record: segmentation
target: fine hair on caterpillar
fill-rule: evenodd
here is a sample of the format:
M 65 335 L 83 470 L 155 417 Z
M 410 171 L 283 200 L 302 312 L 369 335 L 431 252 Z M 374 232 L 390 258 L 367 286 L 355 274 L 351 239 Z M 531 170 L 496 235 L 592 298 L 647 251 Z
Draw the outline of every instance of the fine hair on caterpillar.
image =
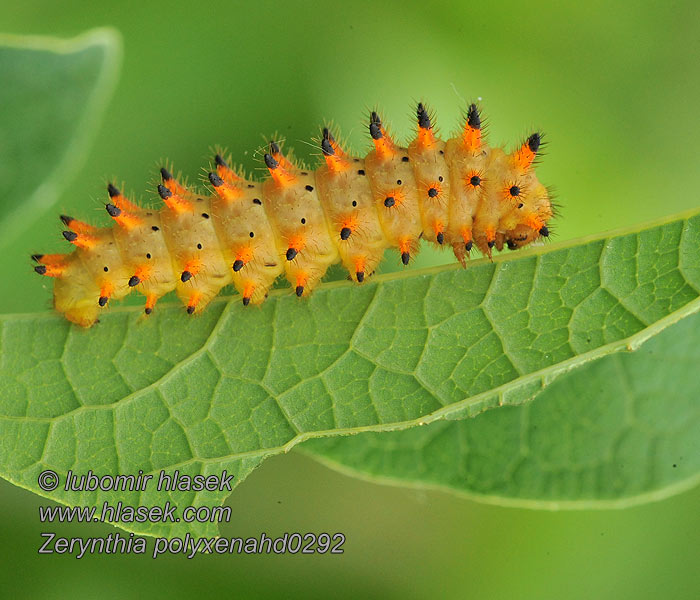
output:
M 373 146 L 364 158 L 349 156 L 328 128 L 323 128 L 319 145 L 324 161 L 316 170 L 304 170 L 283 154 L 277 142 L 271 141 L 262 159 L 270 175 L 263 182 L 248 180 L 231 168 L 228 160 L 217 153 L 206 181 L 207 193 L 184 186 L 164 167 L 156 190 L 164 205 L 159 211 L 134 205 L 114 184 L 108 184 L 106 211 L 115 223 L 102 229 L 62 214 L 64 239 L 76 247 L 70 254 L 32 254 L 36 273 L 55 278 L 54 307 L 71 321 L 85 327 L 91 326 L 111 299 L 121 299 L 135 289 L 146 297 L 145 314 L 151 314 L 158 299 L 174 289 L 190 314 L 198 313 L 230 282 L 241 295 L 244 305 L 262 303 L 275 280 L 283 273 L 297 296 L 306 296 L 316 287 L 330 265 L 340 261 L 359 285 L 376 270 L 386 248 L 396 249 L 404 266 L 417 254 L 421 238 L 441 248 L 450 247 L 463 267 L 474 248 L 491 258 L 493 249 L 517 249 L 550 235 L 549 222 L 554 213 L 549 191 L 536 177 L 535 164 L 542 145 L 541 133 L 533 133 L 512 152 L 489 146 L 482 135 L 482 119 L 477 105 L 469 105 L 460 133 L 443 142 L 436 134 L 433 117 L 422 102 L 416 107 L 417 133 L 405 148 L 390 137 L 378 112 L 371 111 L 368 127 Z

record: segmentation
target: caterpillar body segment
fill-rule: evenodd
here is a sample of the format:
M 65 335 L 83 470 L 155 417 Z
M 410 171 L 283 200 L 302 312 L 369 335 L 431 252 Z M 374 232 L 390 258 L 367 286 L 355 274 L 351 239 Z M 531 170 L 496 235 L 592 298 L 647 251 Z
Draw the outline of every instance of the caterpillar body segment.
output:
M 263 196 L 269 221 L 276 235 L 279 250 L 283 254 L 285 275 L 298 296 L 304 295 L 316 286 L 330 265 L 338 261 L 338 252 L 331 235 L 316 187 L 314 172 L 300 171 L 279 154 L 272 158 L 275 163 L 265 160 L 272 177 L 263 183 Z M 280 170 L 284 170 L 283 174 L 277 175 Z
M 259 304 L 265 299 L 267 291 L 284 270 L 275 234 L 262 204 L 263 191 L 261 183 L 246 182 L 242 180 L 236 186 L 237 193 L 234 198 L 229 194 L 219 194 L 221 186 L 215 186 L 216 196 L 212 199 L 211 216 L 221 241 L 222 251 L 231 270 L 233 283 L 245 303 Z
M 320 167 L 316 172 L 316 182 L 327 221 L 341 261 L 350 274 L 351 278 L 360 283 L 364 280 L 366 274 L 372 274 L 381 260 L 388 243 L 380 222 L 373 193 L 366 175 L 367 170 L 364 160 L 355 159 L 350 168 L 338 170 L 327 164 Z
M 287 158 L 274 140 L 263 158 L 270 175 L 264 182 L 249 181 L 230 168 L 226 160 L 217 153 L 208 179 L 213 193 L 202 194 L 181 184 L 166 168 L 161 169 L 162 182 L 157 188 L 164 205 L 160 210 L 142 208 L 128 200 L 113 184 L 108 185 L 109 202 L 104 206 L 115 225 L 101 229 L 65 216 L 61 217 L 67 229 L 62 236 L 77 248 L 71 254 L 33 255 L 36 273 L 55 278 L 54 307 L 71 321 L 88 328 L 112 299 L 121 299 L 135 289 L 146 297 L 145 314 L 150 314 L 159 298 L 174 289 L 190 315 L 201 311 L 223 286 L 232 283 L 240 294 L 244 305 L 262 303 L 275 280 L 283 273 L 297 296 L 306 296 L 317 286 L 331 264 L 340 261 L 358 284 L 375 271 L 386 248 L 396 248 L 405 266 L 417 254 L 421 238 L 441 248 L 450 247 L 463 266 L 474 247 L 490 257 L 494 249 L 517 249 L 549 234 L 548 223 L 553 215 L 549 191 L 536 178 L 534 166 L 541 143 L 540 133 L 533 134 L 513 152 L 489 147 L 482 136 L 480 115 L 476 106 L 470 104 L 461 133 L 445 141 L 439 138 L 428 110 L 421 102 L 417 108 L 417 136 L 405 147 L 398 145 L 390 136 L 376 111 L 370 114 L 369 131 L 374 147 L 365 158 L 348 156 L 326 127 L 320 143 L 324 161 L 315 171 L 304 171 Z

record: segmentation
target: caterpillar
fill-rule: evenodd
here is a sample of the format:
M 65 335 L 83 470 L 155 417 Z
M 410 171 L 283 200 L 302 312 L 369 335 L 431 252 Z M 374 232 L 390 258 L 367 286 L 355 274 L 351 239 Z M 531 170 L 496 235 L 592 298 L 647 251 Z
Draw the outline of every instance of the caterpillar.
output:
M 309 295 L 331 264 L 340 261 L 359 285 L 374 272 L 386 248 L 395 248 L 406 266 L 418 251 L 421 238 L 439 247 L 450 247 L 463 268 L 474 247 L 490 258 L 494 249 L 516 249 L 551 234 L 548 224 L 554 213 L 548 189 L 538 181 L 533 168 L 541 149 L 542 135 L 534 132 L 512 153 L 486 145 L 480 111 L 475 104 L 469 105 L 463 127 L 456 136 L 445 141 L 438 138 L 433 116 L 423 103 L 417 103 L 417 134 L 406 148 L 394 142 L 376 111 L 371 112 L 368 129 L 374 147 L 363 159 L 347 154 L 328 128 L 323 128 L 319 144 L 324 161 L 315 171 L 305 170 L 283 154 L 278 143 L 272 140 L 263 160 L 270 176 L 263 182 L 249 180 L 230 166 L 230 161 L 217 154 L 207 182 L 210 190 L 205 194 L 184 185 L 164 166 L 157 192 L 165 205 L 159 210 L 138 207 L 110 182 L 105 209 L 116 225 L 101 229 L 63 214 L 63 237 L 77 249 L 69 254 L 33 254 L 36 273 L 54 278 L 54 308 L 71 321 L 85 327 L 92 326 L 110 299 L 121 299 L 135 289 L 146 297 L 145 314 L 151 314 L 158 298 L 174 289 L 190 315 L 201 311 L 223 286 L 233 282 L 245 305 L 262 303 L 275 280 L 283 273 L 298 297 Z

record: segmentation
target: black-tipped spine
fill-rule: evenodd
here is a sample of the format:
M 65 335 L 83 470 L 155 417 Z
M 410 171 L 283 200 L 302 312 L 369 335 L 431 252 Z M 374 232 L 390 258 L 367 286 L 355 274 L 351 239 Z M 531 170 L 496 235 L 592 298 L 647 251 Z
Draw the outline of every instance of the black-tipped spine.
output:
M 279 165 L 278 161 L 270 154 L 266 153 L 264 156 L 264 160 L 266 165 L 269 169 L 276 169 Z
M 323 137 L 321 143 L 321 147 L 322 151 L 325 156 L 332 156 L 336 154 L 331 142 L 335 140 L 334 139 L 328 128 L 324 126 L 323 131 Z
M 119 189 L 111 183 L 109 183 L 107 187 L 108 195 L 112 198 L 122 195 Z
M 541 134 L 536 132 L 529 136 L 528 141 L 527 139 L 527 144 L 529 148 L 533 153 L 537 153 L 541 145 Z
M 158 184 L 157 189 L 160 196 L 163 200 L 169 199 L 173 195 L 171 191 L 165 186 L 162 184 Z
M 421 129 L 432 129 L 432 123 L 423 103 L 418 103 L 417 110 L 417 116 L 418 124 Z
M 380 140 L 383 136 L 381 129 L 381 121 L 378 115 L 375 111 L 371 112 L 369 129 L 371 137 L 375 140 Z
M 114 218 L 115 218 L 120 216 L 122 212 L 120 208 L 115 205 L 111 203 L 105 204 L 105 208 L 110 216 Z
M 475 103 L 471 103 L 468 109 L 467 118 L 467 124 L 473 129 L 481 129 L 481 121 L 478 108 Z

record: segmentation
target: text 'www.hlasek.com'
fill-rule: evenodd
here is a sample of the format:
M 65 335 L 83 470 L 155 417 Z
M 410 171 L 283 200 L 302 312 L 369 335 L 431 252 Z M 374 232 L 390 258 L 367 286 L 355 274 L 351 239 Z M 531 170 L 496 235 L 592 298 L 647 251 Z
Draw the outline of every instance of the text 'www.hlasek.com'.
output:
M 181 523 L 196 525 L 229 522 L 231 517 L 231 507 L 216 505 L 188 505 L 181 508 L 169 500 L 162 504 L 146 505 L 135 505 L 116 499 L 120 492 L 141 498 L 153 491 L 163 493 L 231 492 L 234 476 L 225 470 L 219 475 L 190 475 L 181 473 L 177 470 L 170 472 L 161 471 L 157 476 L 139 471 L 137 475 L 97 475 L 90 471 L 84 474 L 78 474 L 68 471 L 62 483 L 58 474 L 51 470 L 43 470 L 38 477 L 39 487 L 46 492 L 56 491 L 97 494 L 108 493 L 110 498 L 89 506 L 48 505 L 39 507 L 39 518 L 42 523 L 104 522 L 131 528 L 135 524 L 157 524 L 174 525 Z M 42 532 L 39 554 L 54 554 L 71 555 L 78 559 L 95 554 L 142 554 L 157 558 L 163 555 L 178 555 L 192 558 L 198 555 L 233 554 L 342 554 L 345 537 L 343 533 L 286 533 L 275 538 L 263 533 L 256 537 L 195 537 L 180 526 L 176 530 L 185 534 L 148 538 L 132 533 L 113 532 L 103 537 L 65 537 L 53 532 Z M 61 500 L 70 502 L 70 495 L 66 494 Z

